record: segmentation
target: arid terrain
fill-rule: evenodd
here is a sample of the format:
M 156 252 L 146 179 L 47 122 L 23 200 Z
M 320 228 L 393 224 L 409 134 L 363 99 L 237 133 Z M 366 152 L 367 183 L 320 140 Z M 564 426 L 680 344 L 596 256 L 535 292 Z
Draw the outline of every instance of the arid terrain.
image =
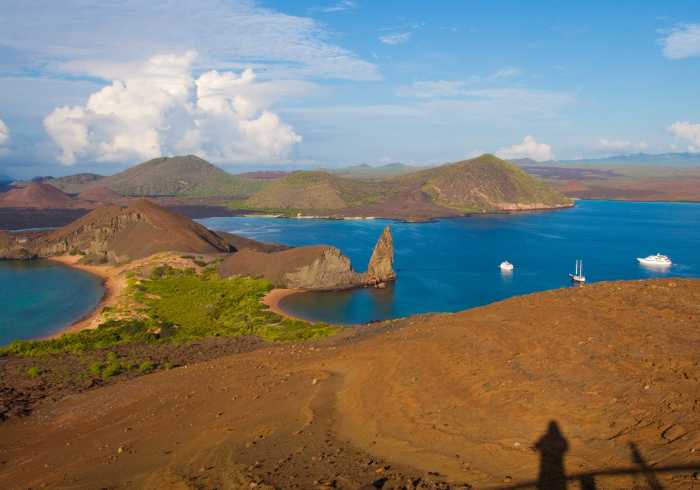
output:
M 28 417 L 12 417 L 0 426 L 0 488 L 328 488 L 565 488 L 567 479 L 571 488 L 691 488 L 700 484 L 700 280 L 661 280 L 603 283 L 524 296 L 461 313 L 417 317 L 349 329 L 323 340 L 303 343 L 259 344 L 207 360 L 182 358 L 180 367 L 113 383 L 52 401 L 45 397 Z
M 531 162 L 522 167 L 529 173 L 543 180 L 565 195 L 573 198 L 590 199 L 661 201 L 679 201 L 696 202 L 700 201 L 700 171 L 695 167 L 661 167 L 633 165 L 614 165 L 548 164 L 544 165 Z

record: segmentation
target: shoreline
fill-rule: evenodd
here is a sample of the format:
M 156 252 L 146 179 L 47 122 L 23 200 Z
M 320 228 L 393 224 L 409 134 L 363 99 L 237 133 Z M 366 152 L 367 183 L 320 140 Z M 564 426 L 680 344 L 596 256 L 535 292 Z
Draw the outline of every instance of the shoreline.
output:
M 75 268 L 96 276 L 101 279 L 104 290 L 102 297 L 96 306 L 90 311 L 75 321 L 68 325 L 60 328 L 49 334 L 38 338 L 39 340 L 54 339 L 59 337 L 66 333 L 74 333 L 86 329 L 95 329 L 98 325 L 97 320 L 99 319 L 102 311 L 106 306 L 112 306 L 125 286 L 122 282 L 117 280 L 117 276 L 119 269 L 112 266 L 103 266 L 80 264 L 78 262 L 82 256 L 75 256 L 66 255 L 45 258 L 48 260 L 60 263 L 69 267 Z
M 304 290 L 300 289 L 274 288 L 267 293 L 261 300 L 262 303 L 267 306 L 270 311 L 286 319 L 303 321 L 310 323 L 315 323 L 307 319 L 295 316 L 281 308 L 280 303 L 283 299 L 291 295 L 305 292 Z

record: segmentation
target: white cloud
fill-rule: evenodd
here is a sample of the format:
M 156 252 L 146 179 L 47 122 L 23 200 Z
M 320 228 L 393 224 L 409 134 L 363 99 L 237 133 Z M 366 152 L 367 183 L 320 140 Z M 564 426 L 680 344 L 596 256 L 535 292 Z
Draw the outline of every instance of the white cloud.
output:
M 349 10 L 355 9 L 357 7 L 357 3 L 352 0 L 340 0 L 340 1 L 332 5 L 325 7 L 320 8 L 321 12 L 331 13 Z
M 538 161 L 546 161 L 552 159 L 552 155 L 551 146 L 547 144 L 537 142 L 534 137 L 528 135 L 523 139 L 522 143 L 513 145 L 513 146 L 501 149 L 496 154 L 497 156 L 504 159 L 529 158 Z
M 0 147 L 4 146 L 5 145 L 9 142 L 10 136 L 9 130 L 7 126 L 1 118 L 0 121 Z
M 691 57 L 700 56 L 700 24 L 682 24 L 678 25 L 671 30 L 667 37 L 663 38 L 661 41 L 664 56 L 670 59 L 682 59 Z
M 668 129 L 672 134 L 679 138 L 689 141 L 688 151 L 693 152 L 700 152 L 700 123 L 692 123 L 685 121 L 680 121 L 672 124 Z
M 36 66 L 61 72 L 79 67 L 93 67 L 100 64 L 99 60 L 121 63 L 134 60 L 134 53 L 143 58 L 166 52 L 182 52 L 191 48 L 200 53 L 195 66 L 196 70 L 255 68 L 257 74 L 267 78 L 311 77 L 362 80 L 374 80 L 382 78 L 376 66 L 360 58 L 350 51 L 330 42 L 330 33 L 313 18 L 289 15 L 261 6 L 254 0 L 200 0 L 196 2 L 173 2 L 169 0 L 152 0 L 148 2 L 89 2 L 78 0 L 27 2 L 23 0 L 4 0 L 0 20 L 0 45 L 17 50 L 31 58 Z
M 628 153 L 642 151 L 647 148 L 647 144 L 642 141 L 636 143 L 625 140 L 600 138 L 598 142 L 598 149 L 605 152 Z
M 383 43 L 389 45 L 397 45 L 402 44 L 410 40 L 411 36 L 412 36 L 412 32 L 405 32 L 401 33 L 395 33 L 383 35 L 378 38 Z
M 488 77 L 493 80 L 502 79 L 513 78 L 522 75 L 522 70 L 516 67 L 505 67 L 495 72 Z
M 269 109 L 280 97 L 303 94 L 311 85 L 296 81 L 259 82 L 251 69 L 240 73 L 209 71 L 194 79 L 191 70 L 197 55 L 191 50 L 182 55 L 156 55 L 144 62 L 104 68 L 114 74 L 124 73 L 108 86 L 92 94 L 84 105 L 58 107 L 43 120 L 45 128 L 62 153 L 59 160 L 68 166 L 80 160 L 92 160 L 100 162 L 124 162 L 171 154 L 194 153 L 217 162 L 228 163 L 284 160 L 301 137 Z

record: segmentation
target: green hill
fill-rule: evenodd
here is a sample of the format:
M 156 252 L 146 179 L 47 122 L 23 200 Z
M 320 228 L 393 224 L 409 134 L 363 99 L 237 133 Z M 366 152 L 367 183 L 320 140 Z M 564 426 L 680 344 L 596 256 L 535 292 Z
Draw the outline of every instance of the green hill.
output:
M 422 171 L 406 177 L 406 180 L 415 180 L 421 183 L 421 189 L 430 196 L 433 202 L 444 207 L 464 212 L 481 212 L 497 210 L 507 210 L 528 209 L 534 207 L 557 207 L 570 204 L 570 200 L 543 182 L 530 175 L 517 166 L 491 155 L 487 154 L 476 158 Z
M 278 180 L 271 183 L 246 201 L 246 206 L 257 209 L 274 210 L 304 210 L 333 211 L 356 207 L 382 201 L 381 184 L 375 181 L 366 181 L 342 177 L 323 171 L 295 171 Z
M 240 198 L 248 197 L 264 187 L 265 182 L 257 179 L 251 179 L 235 176 L 194 155 L 187 156 L 163 157 L 154 159 L 129 168 L 122 172 L 100 180 L 99 185 L 109 188 L 123 195 L 132 196 L 190 196 L 194 197 L 229 196 Z
M 242 205 L 252 209 L 290 213 L 299 212 L 337 216 L 355 215 L 412 218 L 423 218 L 485 212 L 553 208 L 571 205 L 571 201 L 518 167 L 491 155 L 483 155 L 480 157 L 385 179 L 362 179 L 345 177 L 322 171 L 304 171 L 294 172 L 272 183 L 246 200 Z

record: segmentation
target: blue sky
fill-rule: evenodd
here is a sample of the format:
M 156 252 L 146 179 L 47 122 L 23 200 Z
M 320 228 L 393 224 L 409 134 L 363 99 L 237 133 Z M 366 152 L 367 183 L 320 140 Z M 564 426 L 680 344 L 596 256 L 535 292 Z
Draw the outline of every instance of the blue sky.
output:
M 700 151 L 700 5 L 696 2 L 415 1 L 329 0 L 301 1 L 203 0 L 199 2 L 115 2 L 4 0 L 0 22 L 0 173 L 19 177 L 92 171 L 109 173 L 158 155 L 196 153 L 231 170 L 254 167 L 327 166 L 398 161 L 419 164 L 457 160 L 491 151 L 504 157 L 573 158 L 639 152 Z

